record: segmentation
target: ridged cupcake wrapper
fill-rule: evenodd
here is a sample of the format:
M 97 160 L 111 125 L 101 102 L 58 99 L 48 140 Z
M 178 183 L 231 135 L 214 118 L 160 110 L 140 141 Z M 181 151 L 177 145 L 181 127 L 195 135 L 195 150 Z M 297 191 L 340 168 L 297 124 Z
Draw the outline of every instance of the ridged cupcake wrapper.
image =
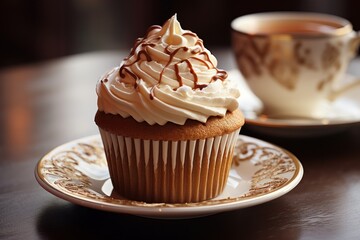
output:
M 100 128 L 100 132 L 102 139 L 110 173 L 112 183 L 116 192 L 129 199 L 150 202 L 163 202 L 174 203 L 197 202 L 215 197 L 222 192 L 226 184 L 228 175 L 232 161 L 233 151 L 240 129 L 228 134 L 211 138 L 198 140 L 178 141 L 163 141 L 136 139 L 112 134 Z

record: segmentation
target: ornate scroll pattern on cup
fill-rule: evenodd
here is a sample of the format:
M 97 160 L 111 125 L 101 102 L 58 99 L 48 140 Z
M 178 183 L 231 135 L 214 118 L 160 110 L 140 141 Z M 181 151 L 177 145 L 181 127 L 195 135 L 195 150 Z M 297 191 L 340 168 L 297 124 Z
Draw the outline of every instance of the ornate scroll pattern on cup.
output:
M 267 73 L 284 88 L 295 91 L 302 67 L 311 71 L 315 71 L 324 70 L 325 76 L 317 88 L 320 92 L 326 84 L 330 84 L 341 67 L 340 53 L 344 43 L 340 41 L 333 43 L 327 43 L 321 53 L 320 63 L 317 63 L 316 58 L 317 53 L 301 40 L 292 40 L 288 42 L 268 37 L 263 37 L 249 36 L 245 34 L 235 33 L 233 36 L 233 42 L 236 60 L 241 71 L 245 78 L 250 79 L 255 75 L 259 76 Z
M 339 47 L 340 49 L 344 43 L 338 41 L 337 46 L 335 46 L 329 43 L 327 43 L 321 56 L 322 69 L 324 70 L 325 75 L 324 79 L 321 80 L 318 85 L 318 90 L 320 91 L 327 85 L 331 85 L 332 80 L 333 81 L 337 71 L 341 68 L 340 53 Z

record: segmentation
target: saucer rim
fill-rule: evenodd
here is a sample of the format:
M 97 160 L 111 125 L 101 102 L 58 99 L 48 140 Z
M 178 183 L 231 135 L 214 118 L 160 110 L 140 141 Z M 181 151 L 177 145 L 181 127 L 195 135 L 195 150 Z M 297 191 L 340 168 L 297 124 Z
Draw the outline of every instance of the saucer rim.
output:
M 261 120 L 261 118 L 246 118 L 245 116 L 245 122 L 254 126 L 268 127 L 273 128 L 310 128 L 329 127 L 344 126 L 348 126 L 360 124 L 360 118 L 355 121 L 347 120 L 345 121 L 327 119 L 323 119 L 324 123 L 321 123 L 322 119 L 314 120 L 309 120 L 309 123 L 302 124 L 298 124 L 294 123 L 298 120 L 293 120 L 289 119 L 285 124 L 286 119 L 279 120 L 272 118 L 266 118 L 269 120 Z M 310 122 L 320 122 L 318 123 L 310 124 L 312 123 Z

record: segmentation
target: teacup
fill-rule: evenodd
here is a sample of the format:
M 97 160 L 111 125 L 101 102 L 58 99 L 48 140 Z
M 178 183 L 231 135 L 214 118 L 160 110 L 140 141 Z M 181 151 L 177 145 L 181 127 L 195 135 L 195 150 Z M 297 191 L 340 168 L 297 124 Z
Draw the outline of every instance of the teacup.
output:
M 264 103 L 264 110 L 268 115 L 280 117 L 284 116 L 293 117 L 311 117 L 316 118 L 323 117 L 323 105 L 328 104 L 346 91 L 360 84 L 360 80 L 347 84 L 340 84 L 350 61 L 356 54 L 360 41 L 359 34 L 354 31 L 351 24 L 348 20 L 332 15 L 301 12 L 269 12 L 267 13 L 259 13 L 238 17 L 231 22 L 232 34 L 232 45 L 238 67 L 252 91 Z

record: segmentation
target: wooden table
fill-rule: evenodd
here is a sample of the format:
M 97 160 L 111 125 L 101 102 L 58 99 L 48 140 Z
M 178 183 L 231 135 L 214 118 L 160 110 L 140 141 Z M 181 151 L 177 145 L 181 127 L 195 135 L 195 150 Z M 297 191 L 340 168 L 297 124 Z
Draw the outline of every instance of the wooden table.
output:
M 182 239 L 186 237 L 203 239 L 360 239 L 360 126 L 356 125 L 345 132 L 324 137 L 310 138 L 281 138 L 252 133 L 244 127 L 242 134 L 253 136 L 278 145 L 294 153 L 301 161 L 305 170 L 304 178 L 299 185 L 289 193 L 271 202 L 247 208 L 201 218 L 178 220 L 167 220 L 151 219 L 102 211 L 78 206 L 53 196 L 40 187 L 34 177 L 35 165 L 42 156 L 54 147 L 71 140 L 98 133 L 93 118 L 96 108 L 95 84 L 100 75 L 119 63 L 127 52 L 116 51 L 112 52 L 98 52 L 76 55 L 43 63 L 0 70 L 0 105 L 1 134 L 0 143 L 0 239 L 97 239 L 131 237 L 156 237 Z M 219 60 L 221 67 L 227 69 L 234 68 L 233 57 L 228 49 L 219 49 L 214 51 Z M 357 59 L 351 67 L 353 72 L 359 71 L 360 63 Z

